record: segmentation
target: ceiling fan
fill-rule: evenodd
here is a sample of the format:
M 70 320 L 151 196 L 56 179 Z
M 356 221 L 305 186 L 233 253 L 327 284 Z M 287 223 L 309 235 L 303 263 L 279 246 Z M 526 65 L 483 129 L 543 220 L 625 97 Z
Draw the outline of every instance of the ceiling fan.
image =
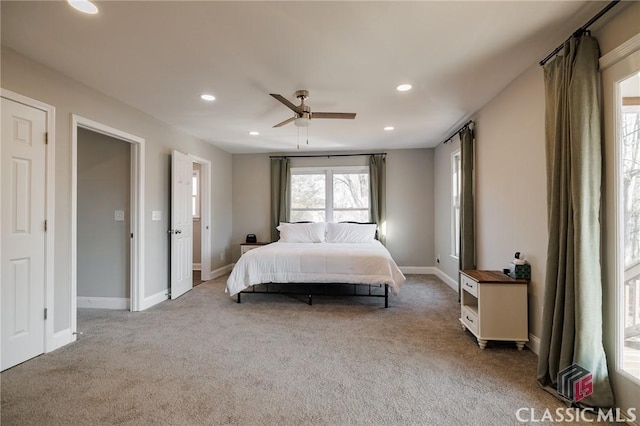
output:
M 306 90 L 299 90 L 295 92 L 296 98 L 300 99 L 300 105 L 296 106 L 291 102 L 281 95 L 277 94 L 269 94 L 273 97 L 292 110 L 295 114 L 294 116 L 275 125 L 272 127 L 280 127 L 292 122 L 299 127 L 308 127 L 310 123 L 311 119 L 355 119 L 356 113 L 312 112 L 309 106 L 305 104 L 305 99 L 309 98 L 309 92 Z

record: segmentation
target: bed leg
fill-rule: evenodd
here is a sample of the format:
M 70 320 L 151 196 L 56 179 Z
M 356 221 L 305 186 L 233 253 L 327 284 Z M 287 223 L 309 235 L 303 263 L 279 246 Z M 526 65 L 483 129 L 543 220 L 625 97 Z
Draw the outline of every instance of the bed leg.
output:
M 308 303 L 311 307 L 312 305 L 312 296 L 310 293 L 308 296 Z
M 237 293 L 237 303 L 241 303 L 241 293 Z
M 385 284 L 385 308 L 388 308 L 388 284 Z

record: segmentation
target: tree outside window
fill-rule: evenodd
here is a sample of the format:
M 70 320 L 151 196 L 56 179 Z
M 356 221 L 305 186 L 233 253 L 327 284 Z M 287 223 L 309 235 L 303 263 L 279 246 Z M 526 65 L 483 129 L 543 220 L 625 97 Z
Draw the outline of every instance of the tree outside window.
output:
M 345 168 L 335 167 L 333 168 L 293 168 L 291 179 L 291 206 L 290 221 L 336 222 L 347 221 L 370 222 L 369 175 L 368 167 Z

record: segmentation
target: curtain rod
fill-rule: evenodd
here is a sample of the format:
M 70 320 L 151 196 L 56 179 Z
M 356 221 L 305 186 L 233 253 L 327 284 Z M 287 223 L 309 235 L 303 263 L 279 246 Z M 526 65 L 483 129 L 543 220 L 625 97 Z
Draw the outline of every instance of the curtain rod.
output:
M 441 143 L 445 144 L 449 142 L 457 135 L 463 130 L 468 127 L 472 124 L 474 124 L 474 120 L 470 120 L 466 123 L 449 137 L 449 138 L 446 139 Z
M 558 53 L 563 48 L 565 43 L 573 37 L 577 37 L 581 35 L 586 32 L 589 27 L 609 11 L 613 7 L 621 1 L 619 0 L 613 0 L 604 8 L 597 14 L 593 17 L 584 25 L 577 30 L 564 42 L 555 49 L 538 64 L 541 66 L 543 66 Z
M 385 155 L 388 153 L 365 153 L 361 154 L 334 154 L 324 155 L 320 154 L 316 155 L 289 155 L 291 156 L 286 155 L 270 156 L 271 159 L 278 158 L 314 158 L 318 157 L 320 158 L 324 157 L 328 158 L 335 157 L 345 157 L 356 156 L 379 155 Z

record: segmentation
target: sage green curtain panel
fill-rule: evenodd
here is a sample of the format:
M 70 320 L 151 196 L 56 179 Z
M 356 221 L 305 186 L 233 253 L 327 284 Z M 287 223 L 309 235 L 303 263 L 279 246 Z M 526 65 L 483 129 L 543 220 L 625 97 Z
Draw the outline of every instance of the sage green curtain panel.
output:
M 460 235 L 459 270 L 476 269 L 475 238 L 474 173 L 474 135 L 473 131 L 469 126 L 465 126 L 459 133 L 460 143 L 461 167 L 460 223 Z M 460 298 L 460 279 L 458 276 L 458 294 Z
M 289 216 L 291 179 L 290 159 L 286 158 L 271 158 L 271 241 L 277 241 L 279 238 L 278 230 L 276 229 L 280 222 L 289 222 Z
M 599 51 L 597 40 L 587 35 L 572 38 L 565 43 L 563 54 L 544 67 L 546 106 L 546 137 L 548 241 L 542 332 L 537 378 L 540 385 L 555 396 L 570 403 L 557 390 L 558 373 L 575 363 L 592 374 L 593 393 L 580 400 L 579 405 L 594 407 L 612 407 L 614 402 L 608 376 L 607 361 L 603 346 L 601 257 L 600 252 L 600 224 L 602 153 L 600 120 L 599 77 L 598 65 Z
M 375 154 L 370 156 L 369 160 L 370 182 L 370 215 L 371 221 L 377 223 L 378 239 L 382 244 L 386 244 L 386 237 L 383 232 L 385 227 L 386 215 L 386 158 L 384 154 Z

